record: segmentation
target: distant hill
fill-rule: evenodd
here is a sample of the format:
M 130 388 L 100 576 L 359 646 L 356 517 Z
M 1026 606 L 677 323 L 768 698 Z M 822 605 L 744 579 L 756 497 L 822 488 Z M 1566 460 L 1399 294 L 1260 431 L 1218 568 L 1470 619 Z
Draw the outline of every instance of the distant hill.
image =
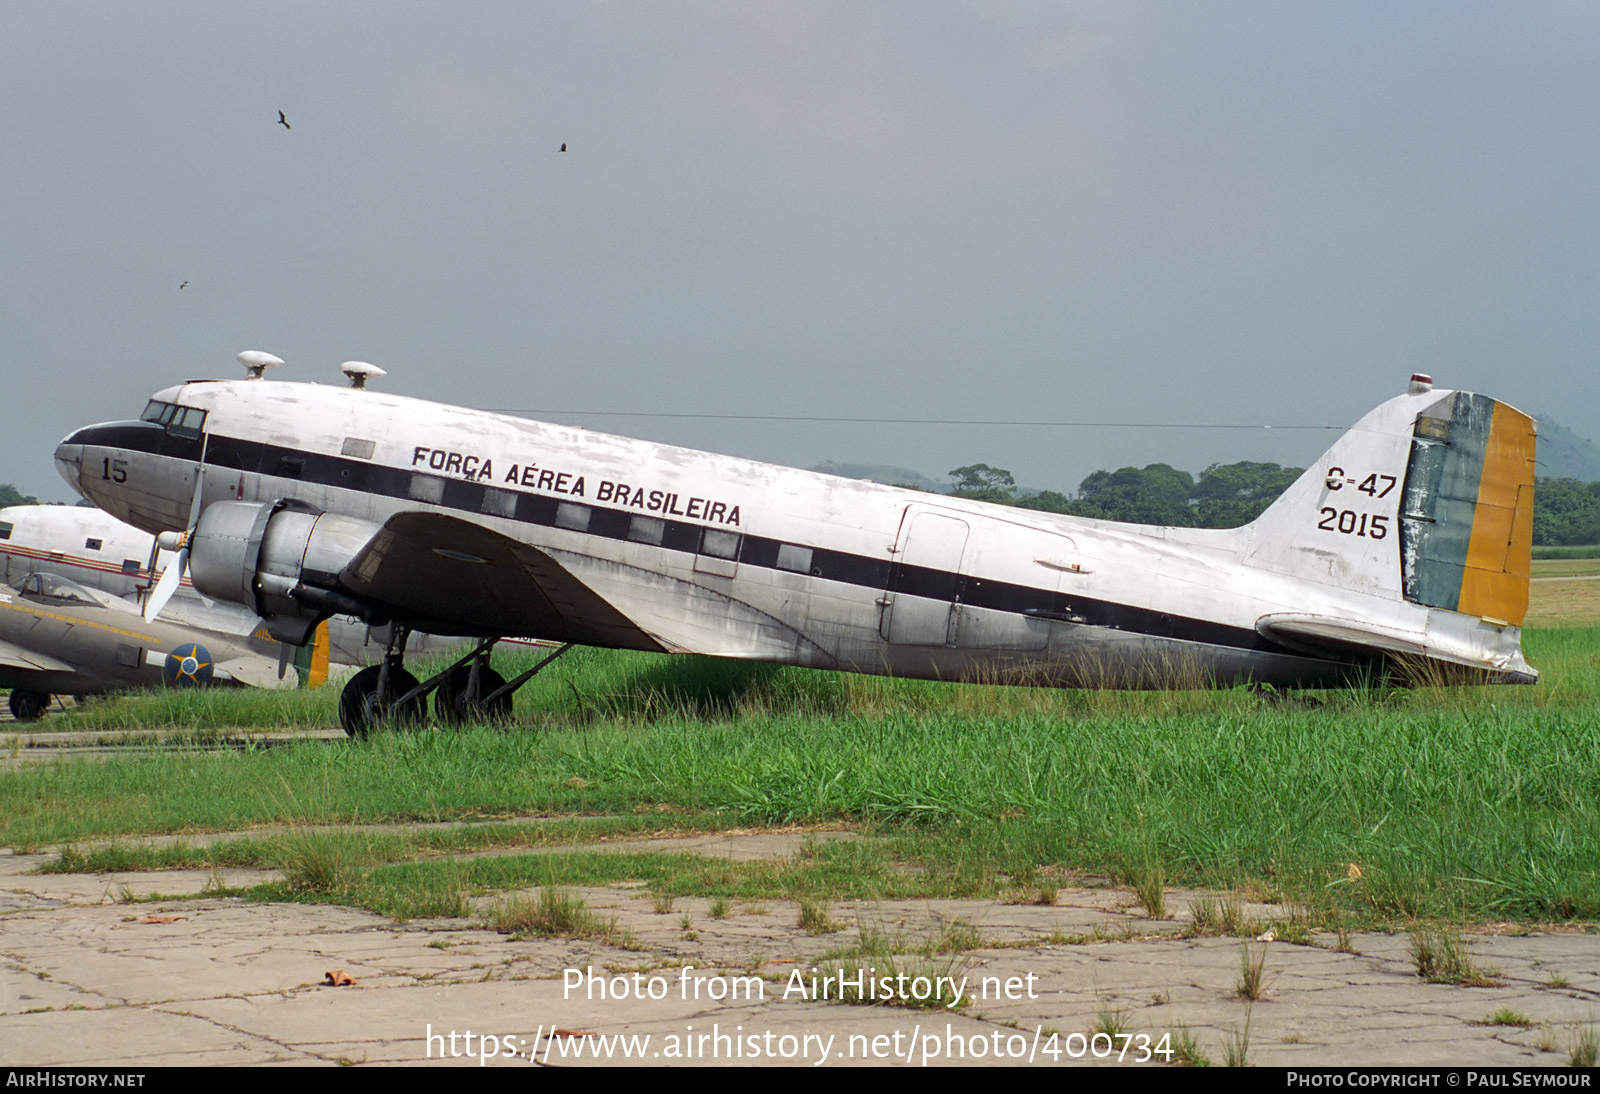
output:
M 1600 481 L 1600 446 L 1567 428 L 1548 416 L 1537 416 L 1538 438 L 1536 464 L 1536 475 L 1541 478 L 1570 478 L 1585 482 Z
M 891 465 L 859 464 L 828 461 L 808 469 L 815 472 L 891 485 L 902 485 L 937 493 L 948 493 L 951 485 L 928 478 L 913 470 Z

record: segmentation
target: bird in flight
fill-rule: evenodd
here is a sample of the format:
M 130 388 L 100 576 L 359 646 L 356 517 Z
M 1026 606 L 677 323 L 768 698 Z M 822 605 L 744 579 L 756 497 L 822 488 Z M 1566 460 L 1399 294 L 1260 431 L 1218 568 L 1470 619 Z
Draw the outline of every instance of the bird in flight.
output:
M 283 111 L 278 112 L 279 116 L 278 123 L 282 125 L 287 130 L 292 128 L 288 122 Z
M 180 284 L 180 290 L 185 289 L 190 282 L 186 280 Z
M 560 147 L 559 151 L 563 153 L 567 152 L 568 148 L 567 143 L 563 142 Z

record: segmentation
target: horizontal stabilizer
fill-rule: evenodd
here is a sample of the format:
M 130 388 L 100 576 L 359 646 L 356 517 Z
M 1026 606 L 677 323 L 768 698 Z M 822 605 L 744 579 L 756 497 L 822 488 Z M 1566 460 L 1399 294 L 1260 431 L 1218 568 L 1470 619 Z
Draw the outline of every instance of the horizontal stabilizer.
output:
M 1313 654 L 1342 656 L 1365 650 L 1377 653 L 1423 656 L 1425 652 L 1425 636 L 1423 632 L 1382 627 L 1356 620 L 1312 615 L 1282 613 L 1264 616 L 1256 623 L 1257 632 L 1267 639 L 1288 647 Z
M 1343 659 L 1364 653 L 1376 656 L 1423 659 L 1455 665 L 1486 674 L 1488 682 L 1533 684 L 1539 674 L 1523 660 L 1516 638 L 1517 628 L 1496 628 L 1454 613 L 1435 613 L 1427 631 L 1409 630 L 1345 618 L 1295 613 L 1280 613 L 1263 616 L 1255 625 L 1259 634 L 1275 643 L 1310 654 Z M 1500 638 L 1503 629 L 1508 639 Z

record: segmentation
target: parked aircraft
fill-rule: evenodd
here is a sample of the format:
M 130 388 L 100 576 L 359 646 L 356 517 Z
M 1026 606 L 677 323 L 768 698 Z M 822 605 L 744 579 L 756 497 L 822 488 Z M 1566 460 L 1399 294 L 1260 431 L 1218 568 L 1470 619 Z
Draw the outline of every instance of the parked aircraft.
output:
M 23 505 L 0 508 L 0 582 L 24 589 L 31 574 L 55 575 L 123 601 L 144 599 L 172 558 L 172 552 L 158 551 L 155 537 L 119 520 L 100 509 L 52 505 Z M 35 699 L 12 699 L 44 710 L 52 694 L 90 694 L 136 684 L 116 667 L 114 643 L 74 647 L 70 652 L 55 647 L 43 630 L 14 638 L 10 670 L 0 674 L 0 687 L 10 686 L 34 693 Z M 286 672 L 291 652 L 274 641 L 250 608 L 222 601 L 206 602 L 186 583 L 162 606 L 161 619 L 192 631 L 191 640 L 224 648 L 229 643 L 251 642 L 258 651 L 278 658 L 278 669 L 291 684 L 301 677 Z M 318 629 L 317 638 L 303 665 L 305 683 L 318 687 L 333 671 L 376 663 L 384 654 L 389 637 L 348 616 L 335 616 Z M 91 685 L 96 680 L 107 686 L 69 687 L 67 681 L 28 674 L 22 663 L 50 660 L 52 654 L 76 658 L 77 669 Z M 449 652 L 462 642 L 419 634 L 412 649 L 426 653 Z
M 246 684 L 256 687 L 292 687 L 298 682 L 294 672 L 283 673 L 275 642 L 194 630 L 168 622 L 145 622 L 135 604 L 52 573 L 31 573 L 17 585 L 0 585 L 0 688 L 10 688 L 9 706 L 14 717 L 25 722 L 39 717 L 55 694 L 89 695 L 128 688 L 159 685 Z
M 1083 687 L 1178 687 L 1250 683 L 1309 688 L 1424 669 L 1479 682 L 1533 683 L 1519 644 L 1530 574 L 1534 431 L 1531 418 L 1486 396 L 1434 389 L 1428 376 L 1366 415 L 1254 523 L 1226 531 L 1116 524 L 955 499 L 381 393 L 356 386 L 381 370 L 350 362 L 351 388 L 261 380 L 269 354 L 241 354 L 252 380 L 187 382 L 155 393 L 139 420 L 89 426 L 64 439 L 55 455 L 64 477 L 97 505 L 150 532 L 179 532 L 196 590 L 258 611 L 273 636 L 298 644 L 333 611 L 396 624 L 385 662 L 353 677 L 342 698 L 342 718 L 353 735 L 385 716 L 411 712 L 434 687 L 468 705 L 509 701 L 509 688 L 487 665 L 487 650 L 504 635 L 536 635 L 565 643 L 718 656 L 911 677 Z M 403 667 L 406 637 L 412 627 L 484 640 L 451 670 L 421 684 Z

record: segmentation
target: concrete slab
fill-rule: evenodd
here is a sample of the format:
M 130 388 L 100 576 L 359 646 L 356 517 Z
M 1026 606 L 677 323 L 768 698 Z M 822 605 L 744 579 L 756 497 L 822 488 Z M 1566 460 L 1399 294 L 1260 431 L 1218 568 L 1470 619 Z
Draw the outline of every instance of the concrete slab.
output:
M 1254 1003 L 1238 998 L 1243 942 L 1232 938 L 1186 937 L 1188 895 L 1172 894 L 1173 919 L 1150 920 L 1117 888 L 1062 888 L 1052 907 L 969 900 L 837 902 L 827 910 L 840 930 L 807 935 L 793 903 L 728 901 L 720 918 L 706 899 L 677 899 L 666 912 L 639 885 L 582 889 L 591 910 L 617 923 L 616 940 L 512 939 L 462 920 L 393 921 L 354 909 L 312 905 L 260 905 L 210 896 L 163 905 L 120 903 L 122 890 L 201 893 L 216 880 L 209 870 L 93 877 L 26 874 L 36 860 L 18 855 L 0 861 L 0 1063 L 86 1065 L 346 1063 L 539 1064 L 574 1066 L 693 1064 L 1083 1064 L 1133 1062 L 1187 1037 L 1212 1061 L 1222 1063 L 1226 1044 L 1248 1035 L 1248 1061 L 1266 1065 L 1562 1066 L 1578 1028 L 1600 1024 L 1600 935 L 1579 931 L 1469 936 L 1469 955 L 1496 980 L 1491 988 L 1426 983 L 1417 976 L 1406 935 L 1355 934 L 1341 953 L 1333 936 L 1315 936 L 1312 944 L 1263 943 L 1265 995 Z M 969 996 L 961 1010 L 852 1005 L 814 999 L 801 990 L 840 970 L 869 967 L 871 978 L 954 976 Z M 839 957 L 866 938 L 888 936 L 904 951 L 955 927 L 976 935 L 973 948 L 954 954 Z M 788 837 L 724 835 L 700 841 L 701 852 L 728 856 L 794 853 Z M 1527 1027 L 1486 1024 L 1502 1008 L 1527 1019 Z M 323 986 L 332 969 L 355 977 L 353 987 Z M 225 885 L 261 872 L 221 871 Z M 1105 1027 L 1124 1030 L 1123 1038 L 1090 1037 Z M 181 919 L 143 923 L 162 910 Z

